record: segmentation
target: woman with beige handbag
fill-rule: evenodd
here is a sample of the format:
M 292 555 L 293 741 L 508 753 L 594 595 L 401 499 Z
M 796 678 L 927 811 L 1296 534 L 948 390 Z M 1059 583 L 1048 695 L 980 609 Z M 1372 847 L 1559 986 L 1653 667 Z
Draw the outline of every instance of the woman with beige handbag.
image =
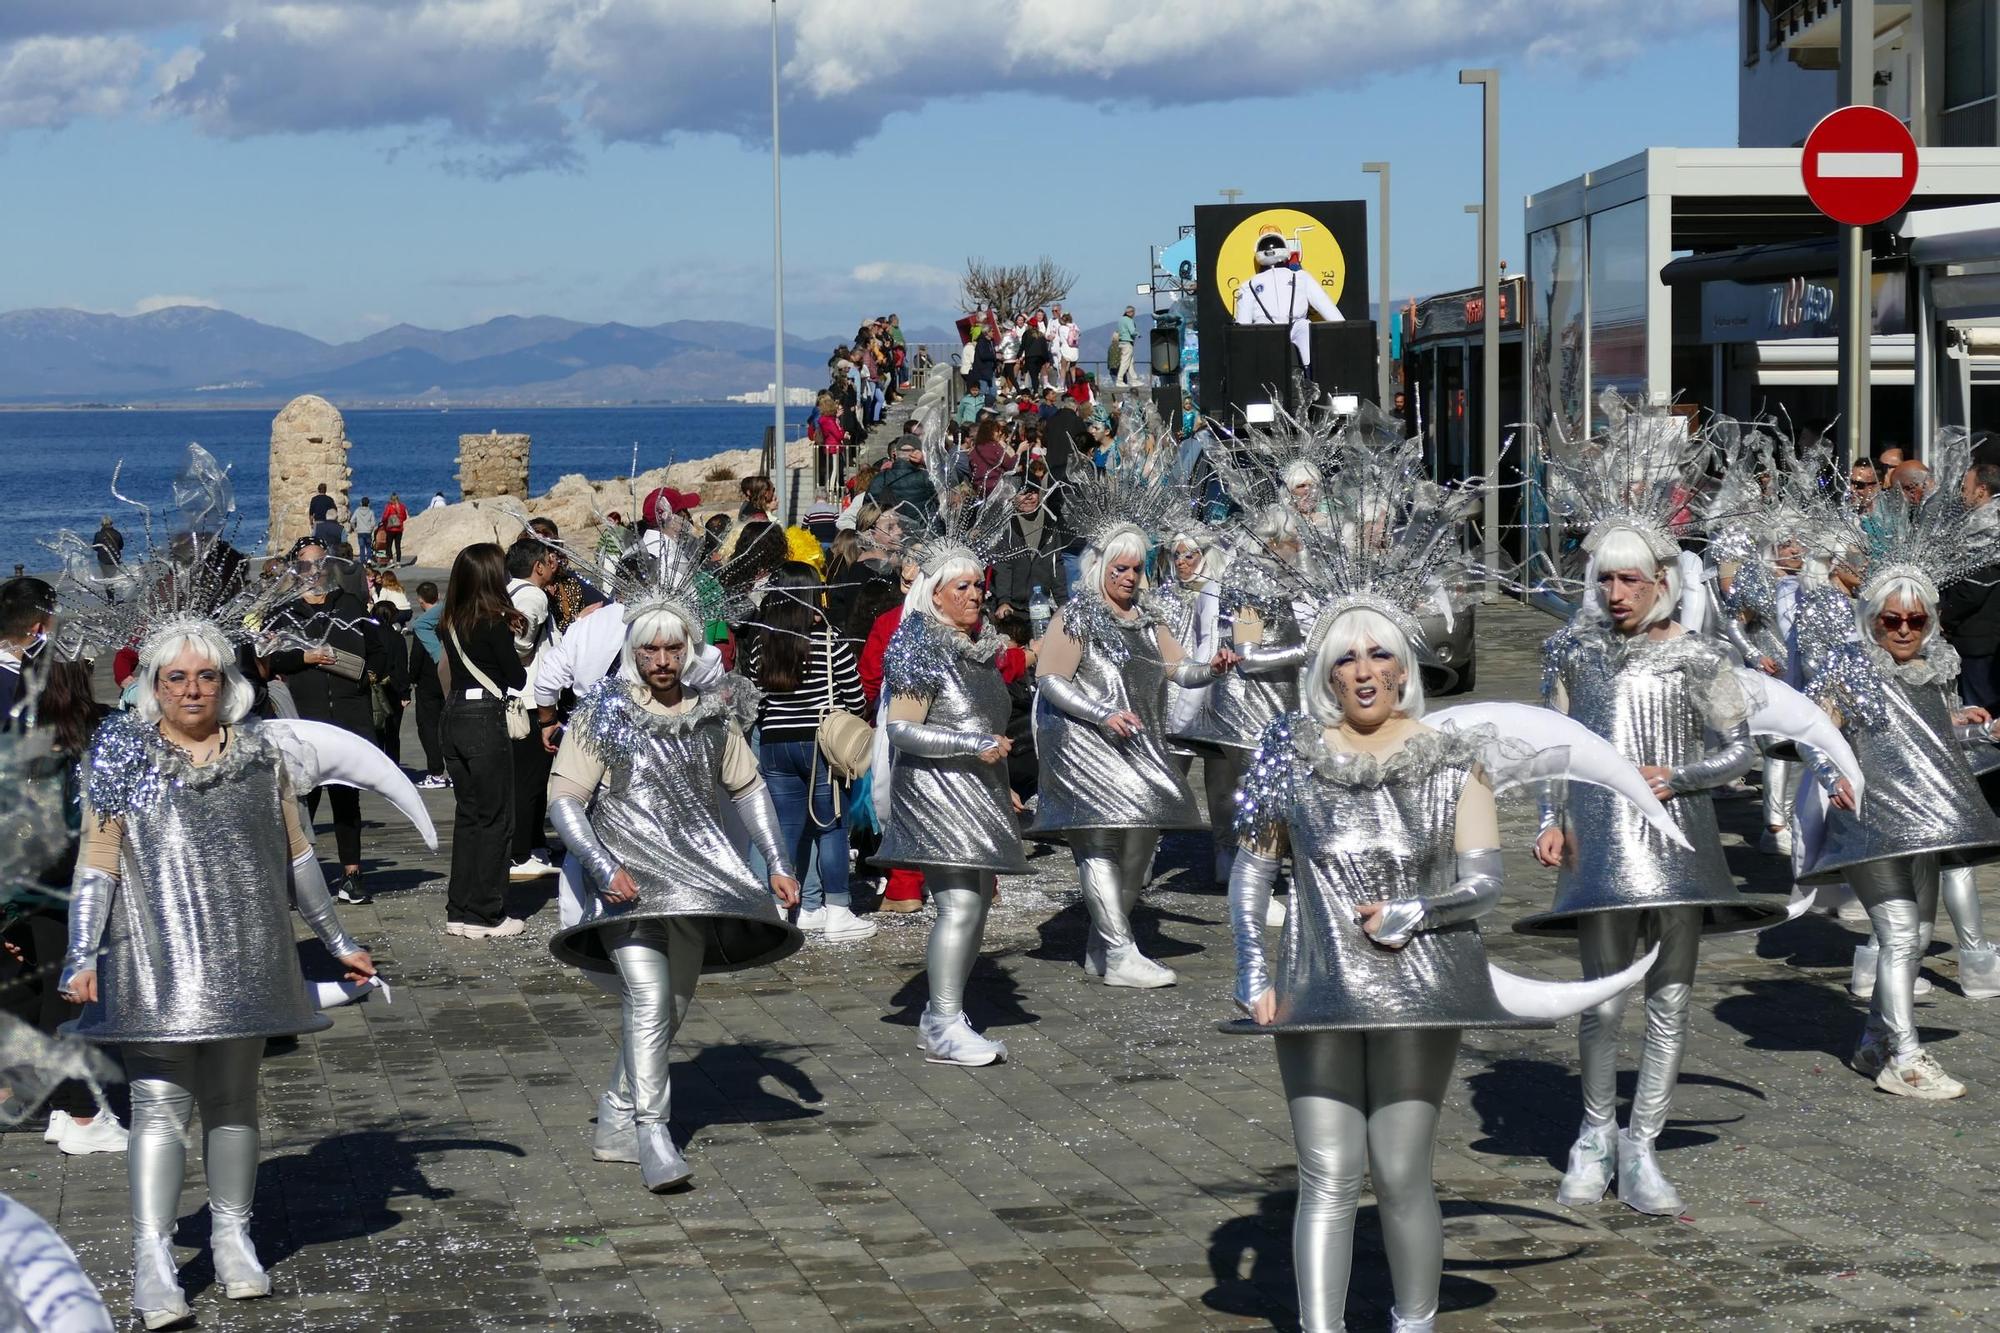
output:
M 757 721 L 760 770 L 777 812 L 781 837 L 802 886 L 797 928 L 832 943 L 856 942 L 875 935 L 876 925 L 853 914 L 849 886 L 849 843 L 845 816 L 850 783 L 870 762 L 873 732 L 861 718 L 867 707 L 852 644 L 836 636 L 823 611 L 824 586 L 816 572 L 802 562 L 780 564 L 765 586 L 755 633 L 748 636 L 746 674 L 763 693 Z

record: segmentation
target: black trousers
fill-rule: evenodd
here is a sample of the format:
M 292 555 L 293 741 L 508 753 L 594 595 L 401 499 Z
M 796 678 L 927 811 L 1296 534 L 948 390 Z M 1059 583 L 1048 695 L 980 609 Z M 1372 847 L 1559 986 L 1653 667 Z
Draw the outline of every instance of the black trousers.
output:
M 316 819 L 322 793 L 330 805 L 338 856 L 343 867 L 359 866 L 361 854 L 360 792 L 354 787 L 333 785 L 316 789 L 309 794 L 306 801 L 309 816 Z
M 379 529 L 376 534 L 376 550 L 385 554 L 391 562 L 400 563 L 402 558 L 402 548 L 403 532 L 399 530 L 390 532 Z
M 441 775 L 446 771 L 441 739 L 441 725 L 444 702 L 442 691 L 418 689 L 413 696 L 417 732 L 424 756 L 426 775 Z
M 548 783 L 554 757 L 543 747 L 538 731 L 532 731 L 527 738 L 511 742 L 514 792 L 514 823 L 511 851 L 515 863 L 529 859 L 531 853 L 546 846 L 545 827 Z
M 404 706 L 400 703 L 392 703 L 383 721 L 376 727 L 375 738 L 379 748 L 393 761 L 400 763 L 402 729 Z
M 505 917 L 505 900 L 514 818 L 514 773 L 505 728 L 503 703 L 493 700 L 468 701 L 462 697 L 446 700 L 442 721 L 442 746 L 446 770 L 452 782 L 455 807 L 447 912 L 449 922 L 495 926 Z

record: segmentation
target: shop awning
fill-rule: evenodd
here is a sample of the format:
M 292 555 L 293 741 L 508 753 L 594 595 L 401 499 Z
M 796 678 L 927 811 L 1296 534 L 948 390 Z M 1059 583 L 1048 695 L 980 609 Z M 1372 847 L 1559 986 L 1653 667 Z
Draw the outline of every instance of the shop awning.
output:
M 1838 244 L 1834 239 L 1755 245 L 1686 256 L 1672 260 L 1661 269 L 1661 280 L 1670 285 L 1716 281 L 1754 283 L 1835 274 L 1838 269 Z

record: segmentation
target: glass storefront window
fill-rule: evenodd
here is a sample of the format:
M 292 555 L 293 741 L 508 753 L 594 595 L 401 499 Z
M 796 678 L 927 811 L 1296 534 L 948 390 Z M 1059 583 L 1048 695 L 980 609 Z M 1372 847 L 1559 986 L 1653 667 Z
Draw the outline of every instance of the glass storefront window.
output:
M 1642 396 L 1646 380 L 1646 312 L 1647 280 L 1645 200 L 1637 200 L 1591 216 L 1588 255 L 1590 279 L 1590 399 L 1592 403 L 1608 388 L 1630 397 Z

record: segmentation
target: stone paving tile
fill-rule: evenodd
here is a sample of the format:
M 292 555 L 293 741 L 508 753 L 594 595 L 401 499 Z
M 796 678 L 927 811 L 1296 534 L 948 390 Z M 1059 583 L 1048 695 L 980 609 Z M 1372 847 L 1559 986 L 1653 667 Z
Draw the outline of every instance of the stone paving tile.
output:
M 927 920 L 889 917 L 866 945 L 811 948 L 775 969 L 706 979 L 675 1053 L 674 1126 L 697 1173 L 686 1192 L 649 1196 L 632 1168 L 592 1161 L 589 1123 L 618 1017 L 607 997 L 549 959 L 550 885 L 513 886 L 529 933 L 511 942 L 445 938 L 440 864 L 371 799 L 367 840 L 378 904 L 347 914 L 395 987 L 395 1003 L 338 1011 L 331 1031 L 271 1048 L 263 1075 L 265 1150 L 254 1231 L 277 1284 L 271 1301 L 225 1303 L 210 1285 L 197 1153 L 177 1237 L 203 1328 L 222 1330 L 566 1330 L 1233 1329 L 1295 1325 L 1289 1231 L 1296 1184 L 1287 1117 L 1268 1042 L 1221 1035 L 1233 968 L 1221 894 L 1206 882 L 1204 837 L 1170 836 L 1137 933 L 1183 980 L 1167 992 L 1115 991 L 1080 980 L 1085 916 L 1064 854 L 1004 887 L 969 994 L 974 1018 L 1010 1044 L 1010 1062 L 981 1072 L 926 1065 L 915 1052 Z M 2000 1009 L 1962 999 L 1944 923 L 1928 966 L 1937 989 L 1918 1017 L 1940 1059 L 1972 1088 L 1959 1103 L 1922 1105 L 1881 1095 L 1843 1066 L 1861 1016 L 1842 988 L 1855 932 L 1813 916 L 1759 936 L 1705 943 L 1690 1048 L 1662 1162 L 1689 1202 L 1682 1219 L 1643 1218 L 1612 1202 L 1572 1211 L 1553 1204 L 1553 1187 L 1578 1116 L 1573 1024 L 1549 1033 L 1468 1033 L 1444 1111 L 1436 1168 L 1446 1228 L 1445 1331 L 2000 1329 Z M 118 1157 L 61 1158 L 23 1132 L 0 1137 L 0 1187 L 56 1222 L 116 1303 L 127 1296 L 126 1180 Z M 1505 966 L 1560 978 L 1579 974 L 1572 949 L 1507 933 L 1504 923 L 1545 903 L 1552 881 L 1524 853 L 1534 812 L 1503 804 L 1511 882 L 1487 940 Z M 1482 697 L 1532 698 L 1545 617 L 1504 606 L 1481 612 Z M 1390 1294 L 1372 1200 L 1364 1198 L 1349 1315 L 1354 1329 L 1385 1327 Z M 1720 803 L 1731 863 L 1761 891 L 1784 892 L 1779 863 L 1740 844 L 1759 831 L 1754 799 Z M 449 793 L 426 797 L 449 838 Z

